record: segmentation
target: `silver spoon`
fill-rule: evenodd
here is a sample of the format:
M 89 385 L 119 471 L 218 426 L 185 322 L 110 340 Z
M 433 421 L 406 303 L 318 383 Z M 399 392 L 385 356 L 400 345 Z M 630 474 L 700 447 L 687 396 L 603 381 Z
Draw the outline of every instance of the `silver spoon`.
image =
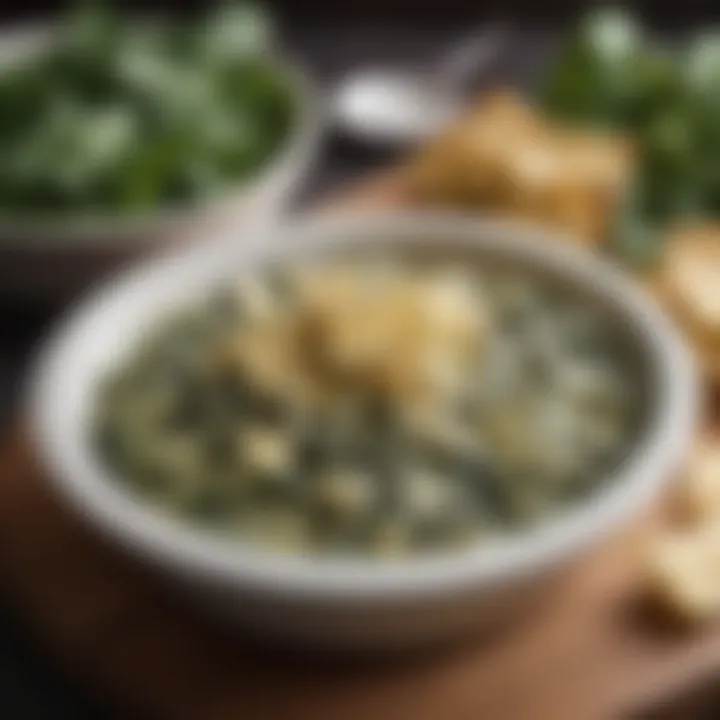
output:
M 424 71 L 390 67 L 370 68 L 351 73 L 341 81 L 332 97 L 332 113 L 336 126 L 344 134 L 362 142 L 387 145 L 405 145 L 418 142 L 431 135 L 456 114 L 462 106 L 465 86 L 469 78 L 496 57 L 508 34 L 508 28 L 500 25 L 492 25 L 463 41 L 432 68 Z

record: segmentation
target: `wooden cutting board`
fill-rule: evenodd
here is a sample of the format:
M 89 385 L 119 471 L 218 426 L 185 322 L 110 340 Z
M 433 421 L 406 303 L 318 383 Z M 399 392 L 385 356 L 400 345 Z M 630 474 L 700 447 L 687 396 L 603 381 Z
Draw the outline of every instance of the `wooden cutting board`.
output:
M 84 685 L 109 699 L 126 716 L 197 720 L 488 720 L 598 720 L 634 716 L 702 681 L 720 676 L 720 626 L 689 633 L 653 616 L 644 603 L 636 553 L 658 520 L 654 517 L 640 520 L 565 575 L 547 598 L 532 613 L 484 637 L 466 638 L 463 643 L 404 656 L 351 658 L 321 657 L 303 648 L 269 647 L 214 623 L 189 606 L 157 576 L 100 541 L 54 498 L 20 427 L 16 427 L 0 446 L 0 582 L 49 656 Z M 402 177 L 390 177 L 362 187 L 343 206 L 392 207 L 404 202 Z

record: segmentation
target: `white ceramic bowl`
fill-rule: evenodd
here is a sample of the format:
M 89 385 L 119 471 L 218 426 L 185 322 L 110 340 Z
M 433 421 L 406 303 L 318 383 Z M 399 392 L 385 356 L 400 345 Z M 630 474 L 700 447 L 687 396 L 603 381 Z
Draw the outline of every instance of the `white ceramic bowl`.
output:
M 647 506 L 670 478 L 690 440 L 696 404 L 694 376 L 689 357 L 667 320 L 634 283 L 608 266 L 532 227 L 455 215 L 401 214 L 328 217 L 265 230 L 273 234 L 219 239 L 200 248 L 186 249 L 132 270 L 81 303 L 50 340 L 42 354 L 31 387 L 29 410 L 34 439 L 60 494 L 95 527 L 231 617 L 260 629 L 334 643 L 377 645 L 435 639 L 498 619 L 499 613 L 519 601 L 526 603 L 561 569 Z M 470 262 L 505 262 L 530 266 L 601 302 L 618 320 L 641 369 L 647 397 L 647 422 L 633 451 L 614 476 L 606 478 L 598 491 L 571 511 L 539 527 L 443 556 L 377 562 L 370 559 L 325 559 L 274 555 L 219 539 L 178 520 L 168 519 L 129 495 L 92 452 L 87 431 L 95 384 L 107 367 L 132 348 L 155 316 L 224 279 L 241 276 L 269 258 L 320 253 L 365 244 L 387 244 L 462 254 Z
M 223 227 L 240 228 L 273 219 L 282 212 L 308 171 L 317 154 L 322 134 L 323 116 L 319 94 L 308 75 L 295 63 L 279 57 L 274 60 L 289 75 L 296 116 L 286 140 L 265 166 L 243 183 L 231 185 L 216 199 L 195 205 L 162 208 L 130 217 L 110 214 L 78 218 L 18 217 L 0 214 L 0 301 L 64 299 L 115 266 L 155 246 L 184 239 L 192 241 L 215 234 Z M 0 69 L 42 50 L 53 38 L 53 26 L 25 26 L 0 32 Z

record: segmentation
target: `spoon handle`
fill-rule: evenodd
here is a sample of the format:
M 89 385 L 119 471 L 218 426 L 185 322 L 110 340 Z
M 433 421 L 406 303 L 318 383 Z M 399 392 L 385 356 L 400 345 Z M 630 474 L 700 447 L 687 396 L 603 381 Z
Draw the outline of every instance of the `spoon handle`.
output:
M 495 59 L 506 42 L 511 31 L 507 24 L 497 23 L 483 28 L 478 32 L 462 41 L 442 58 L 433 72 L 433 80 L 437 87 L 452 94 L 460 94 L 465 90 L 465 86 L 476 72 L 484 68 Z

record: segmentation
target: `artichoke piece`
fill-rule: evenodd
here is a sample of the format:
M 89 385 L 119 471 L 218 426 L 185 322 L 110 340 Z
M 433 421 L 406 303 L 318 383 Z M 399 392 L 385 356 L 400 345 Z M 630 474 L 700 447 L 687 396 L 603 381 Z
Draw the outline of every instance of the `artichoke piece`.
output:
M 241 428 L 238 440 L 239 446 L 238 451 L 245 469 L 254 476 L 271 479 L 286 478 L 291 474 L 295 466 L 295 450 L 293 441 L 281 430 L 259 426 Z
M 316 503 L 326 523 L 343 525 L 368 516 L 375 504 L 377 497 L 377 490 L 374 479 L 369 473 L 355 469 L 343 468 L 338 468 L 327 472 L 313 482 L 313 490 Z
M 404 500 L 403 504 L 411 515 L 421 521 L 445 520 L 451 513 L 460 506 L 457 489 L 447 478 L 424 469 L 415 468 L 406 470 L 403 479 Z

